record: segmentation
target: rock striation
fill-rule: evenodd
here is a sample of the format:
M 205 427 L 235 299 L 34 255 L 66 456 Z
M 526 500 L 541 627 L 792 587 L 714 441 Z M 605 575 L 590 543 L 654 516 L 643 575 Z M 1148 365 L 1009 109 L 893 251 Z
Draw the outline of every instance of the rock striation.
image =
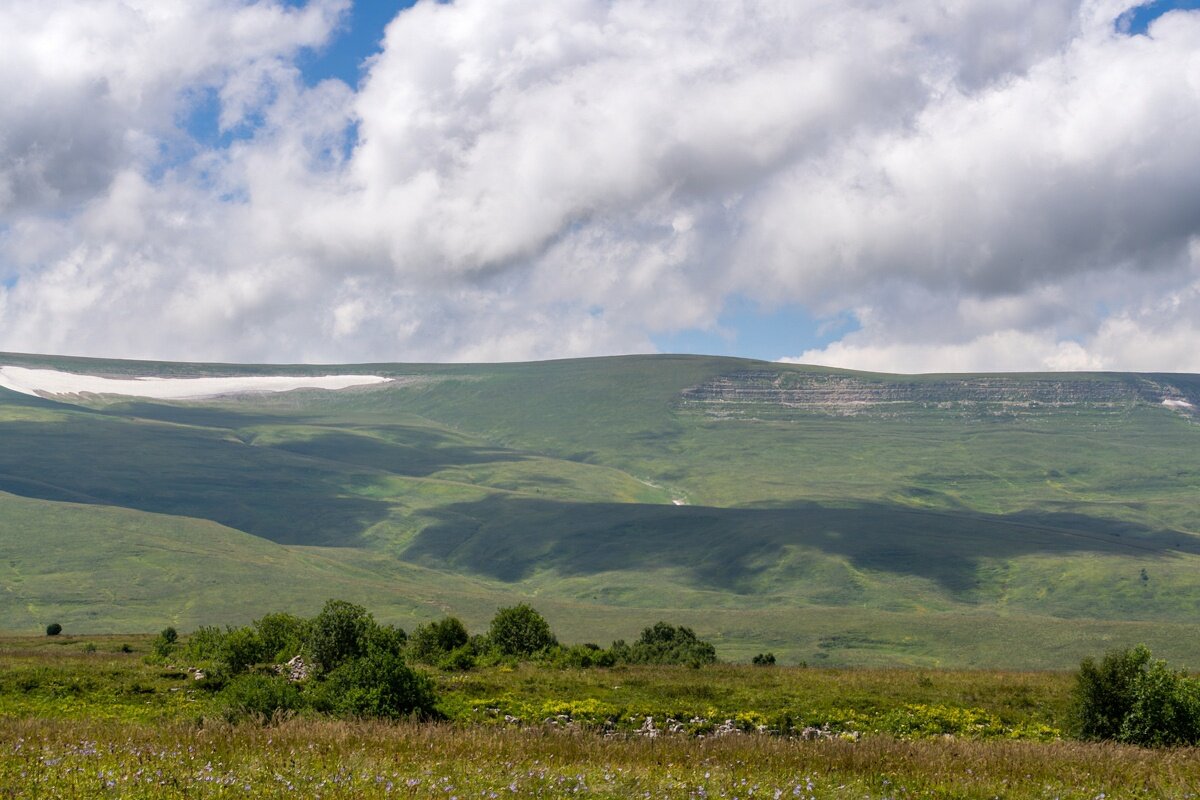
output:
M 1162 376 L 1124 374 L 1046 375 L 879 376 L 763 369 L 734 371 L 682 391 L 678 405 L 714 416 L 743 416 L 748 412 L 790 409 L 840 415 L 895 412 L 920 409 L 960 410 L 981 413 L 1010 413 L 1045 408 L 1127 409 L 1139 405 L 1161 406 L 1188 416 L 1196 416 L 1200 401 L 1195 388 L 1188 383 L 1178 385 Z

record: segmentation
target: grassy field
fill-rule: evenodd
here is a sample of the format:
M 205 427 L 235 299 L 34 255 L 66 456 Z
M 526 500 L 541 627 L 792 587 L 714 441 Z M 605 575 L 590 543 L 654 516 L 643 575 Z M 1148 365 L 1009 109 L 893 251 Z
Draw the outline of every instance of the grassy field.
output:
M 1153 750 L 1062 740 L 1072 680 L 1069 673 L 879 669 L 838 670 L 718 665 L 699 669 L 655 667 L 585 670 L 551 670 L 528 666 L 435 674 L 444 722 L 378 723 L 305 717 L 231 725 L 222 719 L 217 699 L 197 686 L 183 664 L 156 666 L 144 662 L 149 637 L 42 637 L 0 639 L 0 797 L 86 798 L 351 797 L 590 797 L 1019 798 L 1185 798 L 1200 789 L 1200 758 L 1193 749 Z M 722 731 L 705 728 L 668 732 L 669 720 L 689 715 L 730 721 Z M 777 721 L 786 715 L 799 725 L 828 725 L 816 738 L 778 735 Z M 599 722 L 615 708 L 622 722 L 615 726 Z M 653 716 L 657 735 L 647 735 L 646 716 Z
M 1177 663 L 1200 666 L 1200 641 L 1187 634 L 1200 606 L 1200 428 L 1193 417 L 1162 406 L 1155 391 L 1199 400 L 1196 376 L 883 376 L 705 357 L 635 357 L 503 365 L 353 365 L 328 367 L 155 364 L 5 355 L 0 362 L 113 375 L 382 374 L 396 383 L 345 392 L 305 391 L 186 404 L 86 398 L 57 403 L 0 390 L 0 628 L 32 632 L 55 620 L 77 633 L 247 622 L 249 610 L 273 605 L 308 614 L 329 595 L 367 603 L 385 619 L 408 627 L 450 611 L 479 627 L 499 605 L 528 599 L 547 615 L 567 642 L 629 638 L 658 618 L 691 625 L 733 660 L 770 648 L 790 663 L 936 666 L 1067 667 L 1088 653 L 1144 641 Z M 810 406 L 755 393 L 761 383 L 784 391 L 811 385 L 849 406 Z M 857 394 L 891 393 L 902 400 L 855 406 Z M 707 399 L 696 387 L 727 385 L 734 399 Z

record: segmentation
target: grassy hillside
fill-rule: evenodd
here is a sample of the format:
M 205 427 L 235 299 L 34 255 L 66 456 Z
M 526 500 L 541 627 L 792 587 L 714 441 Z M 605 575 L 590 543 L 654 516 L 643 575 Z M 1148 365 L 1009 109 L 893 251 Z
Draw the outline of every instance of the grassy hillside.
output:
M 960 376 L 889 376 L 708 357 L 647 356 L 499 365 L 245 366 L 147 363 L 0 355 L 0 363 L 116 377 L 281 374 L 379 374 L 392 383 L 335 392 L 310 390 L 171 403 L 98 396 L 41 399 L 0 389 L 0 565 L 0 615 L 8 629 L 31 629 L 55 612 L 82 630 L 155 629 L 164 615 L 181 625 L 244 620 L 280 603 L 308 612 L 327 595 L 366 598 L 404 624 L 451 610 L 480 626 L 500 603 L 529 598 L 572 640 L 626 637 L 661 617 L 691 624 L 717 641 L 724 656 L 744 658 L 768 647 L 792 659 L 833 663 L 1062 666 L 1110 644 L 1146 640 L 1173 660 L 1200 665 L 1200 646 L 1181 634 L 1200 607 L 1200 425 L 1200 380 L 1196 376 L 1103 374 Z

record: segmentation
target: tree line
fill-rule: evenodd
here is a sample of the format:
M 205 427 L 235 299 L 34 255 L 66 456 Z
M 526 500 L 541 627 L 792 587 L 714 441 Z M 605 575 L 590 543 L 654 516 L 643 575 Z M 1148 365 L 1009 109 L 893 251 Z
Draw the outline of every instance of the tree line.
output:
M 182 659 L 199 670 L 199 686 L 219 694 L 226 717 L 233 719 L 307 710 L 344 717 L 436 717 L 436 694 L 430 677 L 410 667 L 410 661 L 446 670 L 464 670 L 525 660 L 548 666 L 584 668 L 632 664 L 678 664 L 698 667 L 716 662 L 716 649 L 688 627 L 659 622 L 645 629 L 636 642 L 615 641 L 608 649 L 592 644 L 560 645 L 547 620 L 527 603 L 498 609 L 486 633 L 472 635 L 460 619 L 452 616 L 417 626 L 410 635 L 400 628 L 379 623 L 365 607 L 341 600 L 329 600 L 313 619 L 285 613 L 271 613 L 243 627 L 201 627 L 182 642 L 174 628 L 165 628 L 154 641 L 151 659 L 161 664 Z

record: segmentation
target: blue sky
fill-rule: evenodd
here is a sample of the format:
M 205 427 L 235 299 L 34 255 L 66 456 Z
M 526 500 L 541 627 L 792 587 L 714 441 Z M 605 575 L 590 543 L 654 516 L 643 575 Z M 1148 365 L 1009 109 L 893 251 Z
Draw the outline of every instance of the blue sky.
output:
M 1170 11 L 1180 9 L 1200 9 L 1200 0 L 1154 0 L 1154 1 L 1137 6 L 1119 17 L 1116 23 L 1118 29 L 1131 35 L 1145 35 L 1149 26 L 1157 18 Z
M 414 5 L 415 0 L 360 0 L 354 3 L 344 23 L 328 46 L 317 52 L 302 56 L 300 66 L 307 82 L 311 85 L 328 78 L 339 78 L 352 87 L 356 87 L 362 74 L 362 65 L 364 60 L 377 52 L 387 24 L 401 11 Z M 292 5 L 304 4 L 293 0 Z

